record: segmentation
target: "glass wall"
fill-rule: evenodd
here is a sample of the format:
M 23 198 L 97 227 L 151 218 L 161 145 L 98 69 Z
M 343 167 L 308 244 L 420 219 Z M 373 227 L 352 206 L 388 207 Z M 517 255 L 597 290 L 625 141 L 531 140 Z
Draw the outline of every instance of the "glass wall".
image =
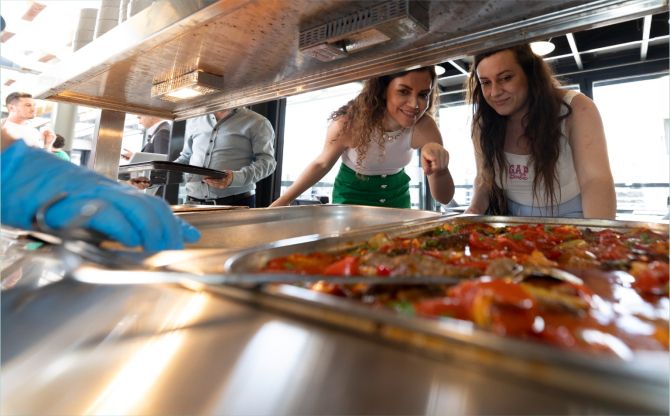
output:
M 667 73 L 596 82 L 593 86 L 594 100 L 602 116 L 607 139 L 610 162 L 616 187 L 618 208 L 619 213 L 652 214 L 660 214 L 667 213 L 669 189 L 668 185 L 669 157 L 668 146 L 669 86 Z
M 472 196 L 472 189 L 476 173 L 476 167 L 473 146 L 470 133 L 470 126 L 473 107 L 462 102 L 439 109 L 439 128 L 442 135 L 444 146 L 450 155 L 449 168 L 456 187 L 453 201 L 460 206 L 469 206 Z

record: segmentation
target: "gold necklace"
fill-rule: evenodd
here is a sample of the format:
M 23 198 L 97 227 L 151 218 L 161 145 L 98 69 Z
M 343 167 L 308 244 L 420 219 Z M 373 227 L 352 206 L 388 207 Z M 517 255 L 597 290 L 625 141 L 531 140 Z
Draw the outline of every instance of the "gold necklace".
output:
M 384 130 L 380 125 L 379 128 L 380 129 L 382 133 L 382 137 L 384 141 L 389 140 L 387 141 L 392 142 L 396 140 L 401 137 L 404 132 L 406 128 L 403 127 L 401 131 L 397 135 L 393 136 L 392 137 L 388 135 L 388 133 L 384 131 Z

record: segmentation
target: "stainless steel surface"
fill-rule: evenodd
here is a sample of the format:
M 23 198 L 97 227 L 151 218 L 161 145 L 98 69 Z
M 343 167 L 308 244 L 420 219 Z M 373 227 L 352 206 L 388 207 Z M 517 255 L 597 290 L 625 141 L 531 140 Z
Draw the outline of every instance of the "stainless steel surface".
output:
M 651 409 L 596 399 L 558 389 L 549 389 L 512 374 L 458 359 L 445 360 L 410 352 L 357 334 L 274 313 L 216 295 L 174 287 L 96 286 L 64 281 L 29 293 L 7 292 L 2 294 L 2 388 L 1 405 L 3 414 L 418 414 L 422 415 L 475 414 L 646 414 Z
M 88 168 L 113 180 L 117 181 L 125 118 L 125 113 L 116 111 L 107 110 L 103 110 L 97 118 L 95 126 L 95 131 L 92 138 L 92 145 Z
M 179 284 L 188 285 L 195 284 L 218 285 L 254 285 L 270 283 L 278 283 L 299 284 L 314 283 L 321 280 L 336 284 L 382 284 L 386 285 L 401 284 L 456 284 L 462 282 L 463 278 L 443 277 L 397 277 L 393 278 L 381 277 L 362 277 L 322 276 L 274 273 L 258 274 L 208 274 L 198 275 L 191 273 L 179 273 L 165 268 L 158 270 L 125 270 L 121 272 L 117 270 L 107 270 L 91 266 L 78 268 L 70 274 L 73 279 L 82 283 L 106 285 L 122 284 L 133 285 L 160 284 Z
M 409 346 L 446 355 L 449 359 L 470 360 L 479 364 L 487 364 L 539 383 L 570 390 L 595 397 L 650 409 L 664 413 L 668 413 L 668 378 L 670 374 L 668 353 L 638 352 L 628 361 L 572 351 L 568 352 L 539 343 L 499 337 L 458 320 L 446 319 L 435 320 L 411 319 L 388 310 L 375 310 L 352 301 L 287 285 L 261 287 L 260 293 L 236 293 L 234 288 L 218 286 L 202 286 L 209 290 L 234 296 L 301 316 L 369 334 L 374 334 L 382 339 L 399 341 Z M 234 256 L 226 262 L 226 273 L 247 273 L 259 270 L 272 258 L 298 253 L 310 253 L 315 251 L 336 252 L 358 245 L 379 232 L 382 227 L 372 230 L 356 232 L 340 237 L 318 238 L 294 244 L 289 240 L 274 243 L 265 248 L 253 249 Z M 668 234 L 668 224 L 547 218 L 462 216 L 390 227 L 386 231 L 389 237 L 419 235 L 441 224 L 464 224 L 482 221 L 497 226 L 509 224 L 542 223 L 550 225 L 569 224 L 596 229 L 610 228 L 621 229 L 644 227 Z
M 407 221 L 441 216 L 439 212 L 349 205 L 314 205 L 263 209 L 253 209 L 212 212 L 177 213 L 180 217 L 194 226 L 201 232 L 201 239 L 187 248 L 231 248 L 254 247 L 283 239 L 318 234 L 326 234 Z
M 186 212 L 209 211 L 235 210 L 236 209 L 248 209 L 248 207 L 229 206 L 225 206 L 201 205 L 171 205 L 170 207 L 173 212 L 177 213 Z
M 430 65 L 495 47 L 521 43 L 632 19 L 668 10 L 668 1 L 654 0 L 541 1 L 490 1 L 430 2 L 430 30 L 427 34 L 396 42 L 390 42 L 361 51 L 341 60 L 322 62 L 301 55 L 297 48 L 299 32 L 371 6 L 367 1 L 242 1 L 224 0 L 214 3 L 175 0 L 157 2 L 55 66 L 52 71 L 41 76 L 35 86 L 20 86 L 33 90 L 38 98 L 181 120 L 208 113 L 320 89 L 420 65 Z M 164 102 L 150 97 L 152 77 L 178 64 L 199 59 L 203 71 L 210 67 L 222 71 L 226 79 L 225 92 L 178 103 Z

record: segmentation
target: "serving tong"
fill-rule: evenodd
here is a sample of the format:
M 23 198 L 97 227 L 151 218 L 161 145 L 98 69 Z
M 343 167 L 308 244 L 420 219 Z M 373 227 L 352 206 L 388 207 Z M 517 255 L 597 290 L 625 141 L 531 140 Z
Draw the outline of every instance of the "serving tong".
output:
M 129 267 L 145 267 L 143 253 L 116 252 L 99 247 L 103 242 L 109 240 L 105 235 L 95 230 L 85 227 L 89 219 L 108 205 L 104 202 L 99 200 L 90 201 L 83 206 L 78 214 L 67 227 L 60 229 L 55 229 L 49 226 L 46 221 L 46 212 L 55 204 L 68 196 L 68 192 L 62 192 L 49 200 L 37 210 L 33 224 L 34 230 L 28 233 L 28 237 L 39 242 L 46 243 L 52 246 L 50 251 L 23 251 L 21 258 L 2 269 L 1 278 L 3 280 L 28 264 L 36 260 L 59 259 L 62 263 L 63 269 L 67 274 L 86 261 L 92 262 L 105 267 L 118 268 L 122 265 Z
M 183 284 L 191 282 L 213 285 L 258 285 L 272 283 L 301 284 L 311 284 L 319 282 L 331 284 L 342 284 L 353 285 L 357 284 L 378 285 L 415 285 L 444 284 L 453 285 L 465 282 L 468 278 L 446 277 L 421 277 L 401 276 L 397 277 L 300 275 L 287 273 L 270 273 L 246 274 L 242 273 L 224 274 L 203 274 L 199 275 L 168 270 L 164 267 L 159 270 L 124 270 L 122 274 L 117 271 L 86 267 L 82 267 L 72 272 L 71 277 L 78 281 L 91 284 Z M 518 267 L 509 278 L 518 283 L 532 277 L 547 277 L 574 284 L 583 284 L 582 280 L 567 272 L 553 268 L 528 265 Z

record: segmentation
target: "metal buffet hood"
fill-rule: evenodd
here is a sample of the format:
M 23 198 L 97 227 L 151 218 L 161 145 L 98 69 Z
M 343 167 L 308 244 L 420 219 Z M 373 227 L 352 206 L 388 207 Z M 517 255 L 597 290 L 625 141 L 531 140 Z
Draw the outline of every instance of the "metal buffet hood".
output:
M 252 0 L 189 1 L 159 1 L 126 21 L 55 66 L 52 71 L 41 75 L 36 84 L 20 86 L 38 98 L 124 112 L 181 120 L 221 110 L 275 99 L 422 65 L 434 64 L 501 45 L 516 44 L 614 23 L 668 10 L 668 0 L 527 1 L 426 1 L 418 8 L 412 3 L 413 13 L 427 13 L 416 20 L 405 19 L 403 25 L 419 22 L 419 30 L 369 46 L 367 35 L 377 32 L 389 33 L 386 29 L 372 30 L 351 38 L 348 45 L 368 46 L 329 61 L 308 54 L 311 49 L 299 47 L 306 42 L 299 37 L 318 27 L 328 25 L 384 3 L 394 3 L 410 9 L 408 2 L 358 1 Z M 159 74 L 193 61 L 204 70 L 224 77 L 224 91 L 179 102 L 169 102 L 151 97 L 152 80 Z M 345 44 L 321 45 L 337 55 L 336 46 Z

